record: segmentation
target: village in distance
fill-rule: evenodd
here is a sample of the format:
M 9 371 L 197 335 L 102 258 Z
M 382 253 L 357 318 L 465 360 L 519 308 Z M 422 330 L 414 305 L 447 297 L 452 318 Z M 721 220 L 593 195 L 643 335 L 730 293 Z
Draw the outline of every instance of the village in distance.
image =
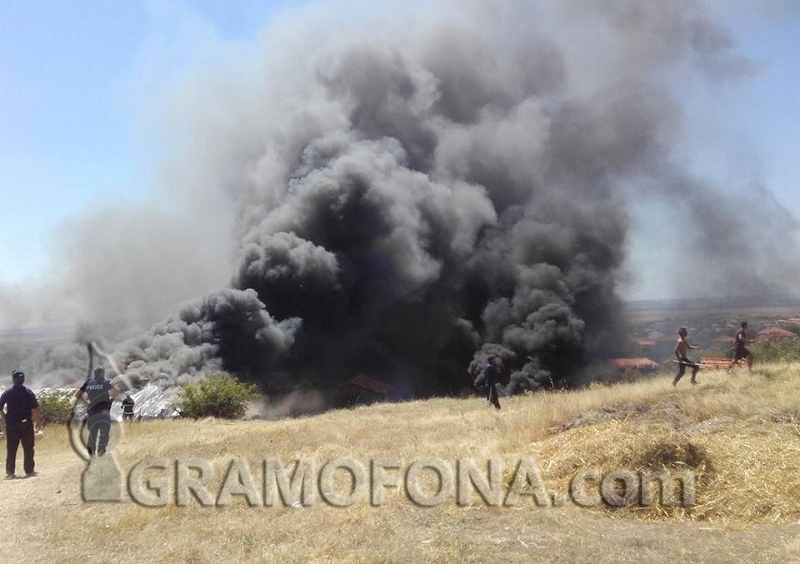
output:
M 611 359 L 612 365 L 620 372 L 632 370 L 644 374 L 661 370 L 665 364 L 672 365 L 678 329 L 685 326 L 689 333 L 689 342 L 702 348 L 691 352 L 694 360 L 718 368 L 721 361 L 729 361 L 732 341 L 741 322 L 748 321 L 748 337 L 754 340 L 752 347 L 758 358 L 758 352 L 771 356 L 768 360 L 793 360 L 789 358 L 771 358 L 783 354 L 800 353 L 800 298 L 791 296 L 745 296 L 725 298 L 700 298 L 680 300 L 640 300 L 626 303 L 626 314 L 629 330 L 627 350 L 630 354 L 624 358 Z

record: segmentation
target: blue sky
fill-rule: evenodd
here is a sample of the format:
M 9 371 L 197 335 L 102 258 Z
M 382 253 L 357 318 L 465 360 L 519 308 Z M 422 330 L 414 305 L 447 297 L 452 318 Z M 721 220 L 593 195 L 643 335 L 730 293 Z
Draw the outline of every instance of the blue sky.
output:
M 800 222 L 800 177 L 797 173 L 797 161 L 800 154 L 800 83 L 800 60 L 796 55 L 800 50 L 800 3 L 793 0 L 712 0 L 711 5 L 718 19 L 732 34 L 737 42 L 736 51 L 752 64 L 752 75 L 722 84 L 699 83 L 686 86 L 686 139 L 680 151 L 695 175 L 721 186 L 745 186 L 755 178 Z M 675 276 L 695 277 L 703 274 L 690 270 L 680 273 L 683 256 L 692 253 L 691 247 L 659 246 L 665 239 L 676 237 L 670 230 L 674 217 L 652 215 L 653 210 L 634 209 L 644 212 L 638 217 L 640 230 L 631 237 L 630 261 L 638 267 L 634 284 L 626 288 L 629 299 L 675 298 Z M 660 263 L 671 265 L 672 275 L 667 276 L 663 270 L 648 267 L 655 248 L 663 255 Z M 744 205 L 740 209 L 742 218 L 747 222 L 748 210 Z M 792 245 L 798 242 L 787 238 L 785 244 Z
M 151 87 L 180 69 L 202 38 L 232 44 L 253 40 L 272 14 L 299 2 L 242 0 L 137 1 L 69 0 L 5 0 L 0 18 L 0 266 L 0 283 L 32 281 L 48 267 L 48 247 L 64 220 L 106 203 L 141 199 L 153 183 L 160 142 L 147 134 L 144 118 Z M 714 4 L 740 42 L 739 52 L 755 61 L 756 74 L 722 92 L 692 91 L 696 99 L 690 107 L 687 152 L 697 173 L 724 183 L 729 179 L 731 165 L 754 168 L 783 205 L 800 218 L 799 180 L 795 170 L 800 152 L 800 69 L 800 6 L 794 2 L 733 0 Z M 657 278 L 644 275 L 629 297 L 660 297 Z M 646 251 L 634 243 L 633 256 Z
M 0 220 L 0 281 L 18 282 L 34 278 L 48 266 L 47 246 L 64 219 L 106 202 L 140 198 L 152 183 L 153 165 L 158 149 L 141 129 L 139 112 L 145 94 L 141 91 L 154 82 L 156 74 L 166 75 L 180 68 L 192 47 L 181 39 L 191 38 L 194 28 L 205 28 L 222 41 L 245 41 L 255 36 L 265 20 L 287 2 L 238 0 L 229 2 L 194 0 L 190 2 L 71 0 L 52 2 L 48 0 L 8 0 L 0 14 Z M 141 66 L 152 63 L 154 50 L 159 50 L 157 69 L 142 70 Z
M 772 2 L 776 6 L 769 10 L 770 3 L 734 1 L 730 3 L 733 9 L 722 8 L 726 12 L 724 16 L 740 44 L 739 51 L 754 63 L 754 76 L 730 87 L 730 91 L 721 93 L 721 107 L 716 110 L 735 117 L 721 133 L 727 133 L 734 139 L 750 147 L 752 158 L 759 160 L 760 172 L 768 185 L 785 205 L 800 219 L 800 183 L 796 170 L 797 157 L 800 153 L 800 98 L 797 94 L 800 83 L 800 64 L 796 55 L 800 49 L 800 2 Z M 708 131 L 698 144 L 712 148 L 716 145 L 716 151 L 731 149 L 727 143 L 720 143 L 719 134 Z M 734 8 L 742 4 L 750 5 L 748 9 Z M 704 105 L 701 111 L 709 111 L 708 105 Z M 764 13 L 759 14 L 760 6 L 764 6 Z

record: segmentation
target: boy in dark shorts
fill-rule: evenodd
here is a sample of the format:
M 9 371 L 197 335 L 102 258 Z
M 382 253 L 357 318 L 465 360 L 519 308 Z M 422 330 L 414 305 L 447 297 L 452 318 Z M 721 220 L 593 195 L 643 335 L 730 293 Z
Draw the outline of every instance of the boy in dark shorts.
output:
M 692 368 L 691 383 L 696 385 L 696 375 L 700 368 L 699 364 L 690 361 L 687 357 L 688 350 L 695 350 L 700 348 L 699 346 L 691 345 L 686 339 L 688 332 L 686 328 L 682 327 L 678 330 L 679 338 L 674 352 L 679 366 L 678 372 L 672 384 L 676 386 L 678 382 L 684 375 L 687 367 Z
M 745 320 L 740 325 L 740 327 L 735 336 L 733 346 L 731 361 L 728 367 L 728 371 L 741 360 L 746 359 L 747 361 L 748 370 L 752 371 L 752 367 L 754 359 L 752 353 L 746 348 L 746 344 L 753 341 L 748 339 L 746 332 L 748 324 Z

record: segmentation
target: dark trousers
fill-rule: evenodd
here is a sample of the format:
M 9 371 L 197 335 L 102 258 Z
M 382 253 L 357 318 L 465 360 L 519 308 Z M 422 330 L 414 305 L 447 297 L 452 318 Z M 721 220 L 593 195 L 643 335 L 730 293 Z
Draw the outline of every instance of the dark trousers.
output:
M 501 409 L 495 383 L 487 381 L 486 385 L 487 391 L 487 398 L 490 403 L 495 406 L 496 409 Z
M 16 456 L 19 444 L 22 445 L 24 456 L 23 466 L 25 474 L 32 474 L 35 468 L 34 455 L 34 428 L 33 423 L 30 419 L 17 424 L 8 424 L 6 429 L 7 439 L 6 475 L 11 475 L 15 474 Z
M 695 382 L 696 375 L 700 368 L 698 364 L 692 362 L 687 359 L 679 359 L 679 368 L 678 373 L 675 378 L 672 384 L 676 384 L 684 376 L 687 366 L 692 368 L 691 382 Z
M 109 411 L 104 410 L 89 414 L 87 424 L 89 428 L 89 432 L 87 444 L 88 453 L 91 457 L 95 452 L 98 455 L 104 455 L 109 442 L 111 420 Z

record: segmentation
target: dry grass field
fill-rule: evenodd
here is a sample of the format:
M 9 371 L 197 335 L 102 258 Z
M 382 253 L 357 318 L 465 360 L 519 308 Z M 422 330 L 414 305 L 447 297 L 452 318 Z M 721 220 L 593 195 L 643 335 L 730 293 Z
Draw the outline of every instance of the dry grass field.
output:
M 82 480 L 88 464 L 70 448 L 66 429 L 50 427 L 36 445 L 38 478 L 0 482 L 3 505 L 0 521 L 5 538 L 0 548 L 1 562 L 142 562 L 189 563 L 252 562 L 280 563 L 561 562 L 800 563 L 800 365 L 769 365 L 755 371 L 701 372 L 697 387 L 683 381 L 674 389 L 668 374 L 637 382 L 503 399 L 503 409 L 497 412 L 481 399 L 437 399 L 333 411 L 302 420 L 226 422 L 215 420 L 136 423 L 126 429 L 106 462 L 116 460 L 126 483 L 120 502 L 84 502 Z M 400 467 L 385 471 L 399 480 L 399 487 L 376 487 L 386 498 L 362 497 L 346 507 L 334 507 L 318 493 L 309 506 L 264 505 L 264 460 L 282 460 L 290 477 L 296 460 L 313 460 L 321 481 L 321 466 L 342 456 L 365 466 L 370 489 L 370 460 L 400 460 Z M 453 492 L 428 508 L 409 500 L 402 474 L 429 456 L 456 468 L 456 460 L 471 458 L 486 475 L 488 459 L 501 459 L 503 491 L 512 491 L 517 460 L 536 461 L 549 497 L 540 507 L 531 495 L 522 495 L 514 506 L 492 505 L 476 494 L 462 507 Z M 640 472 L 688 473 L 694 478 L 695 504 L 642 503 L 638 497 L 622 508 L 603 503 L 582 506 L 568 495 L 577 475 L 588 493 L 599 491 L 599 477 L 623 470 L 632 476 Z M 177 472 L 188 459 L 190 479 L 199 463 L 211 468 L 200 487 L 210 495 L 177 496 L 188 475 Z M 350 474 L 339 468 L 333 482 L 342 498 L 350 494 Z M 431 498 L 440 482 L 430 469 L 424 471 L 420 489 Z M 165 468 L 144 468 L 150 460 L 162 458 Z M 622 483 L 611 481 L 619 493 Z

